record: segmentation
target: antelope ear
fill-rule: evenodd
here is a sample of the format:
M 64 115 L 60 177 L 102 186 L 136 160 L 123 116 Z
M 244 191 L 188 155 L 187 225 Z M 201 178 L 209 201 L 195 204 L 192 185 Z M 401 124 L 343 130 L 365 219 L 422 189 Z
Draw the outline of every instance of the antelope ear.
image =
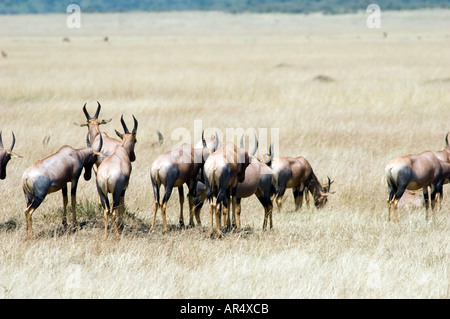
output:
M 119 136 L 122 140 L 123 138 L 123 134 L 119 132 L 116 130 L 115 131 L 117 136 L 118 134 L 118 138 Z
M 112 119 L 108 119 L 108 120 L 103 119 L 103 121 L 102 119 L 100 123 L 99 121 L 99 126 L 101 124 L 105 124 L 109 123 Z
M 324 197 L 329 197 L 327 196 L 332 195 L 336 193 L 336 191 L 332 191 L 334 192 L 321 192 L 320 195 Z
M 24 157 L 12 151 L 7 151 L 8 154 L 12 157 L 22 158 Z
M 157 132 L 159 145 L 162 145 L 164 141 L 164 138 L 162 134 L 158 129 Z
M 86 122 L 78 123 L 74 122 L 73 124 L 76 126 L 85 127 L 83 126 L 88 126 L 88 123 Z
M 108 155 L 106 153 L 95 150 L 93 150 L 93 154 L 97 156 L 107 157 Z

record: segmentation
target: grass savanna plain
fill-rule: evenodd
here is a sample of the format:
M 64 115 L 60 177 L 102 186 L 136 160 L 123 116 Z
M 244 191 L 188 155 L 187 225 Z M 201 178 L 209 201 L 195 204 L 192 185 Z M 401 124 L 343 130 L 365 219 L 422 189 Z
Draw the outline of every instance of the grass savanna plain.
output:
M 448 298 L 450 294 L 449 246 L 450 194 L 446 184 L 442 209 L 427 223 L 423 207 L 403 204 L 399 224 L 387 223 L 387 188 L 383 169 L 391 157 L 445 148 L 445 135 L 450 129 L 447 112 L 450 104 L 450 11 L 381 12 L 381 29 L 367 29 L 365 12 L 351 15 L 227 14 L 214 12 L 97 14 L 82 14 L 81 29 L 67 29 L 65 14 L 0 16 L 0 48 L 9 56 L 0 59 L 0 126 L 5 146 L 10 144 L 12 129 L 17 136 L 15 151 L 24 157 L 10 160 L 6 179 L 0 182 L 0 297 L 5 298 L 365 298 Z M 274 229 L 262 232 L 263 210 L 255 196 L 242 201 L 242 230 L 226 233 L 223 239 L 209 238 L 209 211 L 203 207 L 201 227 L 178 229 L 178 192 L 174 191 L 168 205 L 169 232 L 162 234 L 162 218 L 158 212 L 156 232 L 149 232 L 154 200 L 149 176 L 152 159 L 179 142 L 179 136 L 170 136 L 181 127 L 193 133 L 195 120 L 202 120 L 203 128 L 279 128 L 278 156 L 306 156 L 319 179 L 331 176 L 333 193 L 324 209 L 304 208 L 295 213 L 292 192 L 287 190 L 282 213 L 274 209 Z M 34 239 L 25 240 L 25 202 L 21 187 L 21 175 L 27 167 L 65 144 L 80 148 L 85 147 L 86 129 L 72 124 L 86 120 L 81 109 L 85 102 L 92 115 L 98 101 L 102 104 L 100 118 L 113 120 L 100 128 L 115 137 L 114 129 L 121 131 L 120 116 L 132 127 L 132 113 L 139 122 L 135 160 L 126 198 L 125 231 L 121 239 L 103 238 L 103 215 L 97 204 L 95 181 L 81 178 L 78 187 L 78 218 L 83 228 L 75 232 L 61 232 L 62 193 L 50 194 L 33 215 Z M 166 139 L 159 147 L 155 130 L 160 130 Z

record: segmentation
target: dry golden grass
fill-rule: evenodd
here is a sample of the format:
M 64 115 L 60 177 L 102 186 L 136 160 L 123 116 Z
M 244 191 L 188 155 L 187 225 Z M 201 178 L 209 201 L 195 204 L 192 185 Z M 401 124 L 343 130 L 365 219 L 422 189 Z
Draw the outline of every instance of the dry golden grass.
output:
M 382 12 L 382 30 L 366 29 L 364 14 L 335 16 L 307 15 L 230 15 L 217 13 L 111 14 L 82 14 L 82 29 L 70 30 L 65 27 L 65 15 L 31 16 L 5 16 L 0 19 L 0 48 L 9 54 L 0 60 L 0 126 L 5 144 L 9 144 L 12 129 L 17 138 L 15 151 L 25 157 L 9 162 L 7 179 L 0 182 L 0 298 L 448 298 L 450 294 L 449 191 L 445 186 L 443 208 L 434 221 L 426 223 L 423 209 L 402 209 L 399 224 L 387 223 L 385 164 L 394 156 L 444 148 L 444 135 L 450 130 L 447 115 L 450 98 L 450 11 L 427 11 L 423 12 Z M 194 120 L 202 120 L 203 128 L 278 128 L 280 137 L 279 156 L 306 156 L 319 177 L 329 176 L 336 181 L 331 188 L 336 191 L 325 208 L 294 212 L 291 191 L 287 192 L 283 213 L 274 212 L 274 230 L 262 232 L 263 211 L 255 197 L 243 201 L 243 230 L 228 234 L 221 240 L 208 238 L 209 216 L 205 207 L 202 214 L 203 227 L 178 230 L 178 193 L 174 192 L 168 206 L 169 233 L 162 235 L 160 214 L 156 233 L 149 232 L 153 203 L 149 175 L 150 161 L 179 141 L 170 139 L 171 133 L 181 127 L 193 132 Z M 112 122 L 102 127 L 111 137 L 120 126 L 120 114 L 131 126 L 131 114 L 139 120 L 137 156 L 126 198 L 127 230 L 121 240 L 103 239 L 102 216 L 95 207 L 96 193 L 94 182 L 80 179 L 78 197 L 82 230 L 75 233 L 59 233 L 61 193 L 49 195 L 33 216 L 36 238 L 25 242 L 24 200 L 21 188 L 21 174 L 30 165 L 65 144 L 84 148 L 86 129 L 74 126 L 73 122 L 85 121 L 81 106 L 87 101 L 89 111 L 94 112 L 97 99 L 103 105 L 100 118 L 113 118 Z M 167 137 L 162 147 L 155 147 L 157 128 Z M 110 42 L 102 41 L 107 34 Z

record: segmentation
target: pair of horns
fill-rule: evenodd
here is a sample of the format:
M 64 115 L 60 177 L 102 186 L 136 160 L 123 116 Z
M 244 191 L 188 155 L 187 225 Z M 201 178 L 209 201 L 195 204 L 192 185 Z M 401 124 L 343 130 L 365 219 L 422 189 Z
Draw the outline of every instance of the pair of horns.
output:
M 123 114 L 121 117 L 121 123 L 125 134 L 130 134 L 134 136 L 136 135 L 137 130 L 138 126 L 138 122 L 135 117 L 136 116 L 132 115 L 134 122 L 134 126 L 131 132 L 131 134 L 123 118 Z
M 325 194 L 330 193 L 331 185 L 334 181 L 334 180 L 332 181 L 328 175 L 327 178 L 327 184 L 321 183 L 321 187 L 326 189 L 326 190 Z
M 91 120 L 92 119 L 98 119 L 99 114 L 101 109 L 101 106 L 99 102 L 97 100 L 98 107 L 97 105 L 97 109 L 94 116 L 92 118 L 87 111 L 86 106 L 86 102 L 83 107 L 83 111 L 86 117 L 87 121 Z
M 11 145 L 9 149 L 9 151 L 12 151 L 15 145 L 15 136 L 13 132 L 12 133 L 12 141 Z M 0 129 L 0 148 L 5 149 L 2 141 L 2 133 Z
M 125 134 L 129 134 L 133 135 L 131 136 L 136 136 L 138 126 L 138 122 L 135 117 L 136 116 L 132 115 L 134 122 L 134 126 L 131 132 L 131 133 L 130 132 L 123 118 L 123 114 L 121 117 L 121 123 Z M 122 138 L 122 134 L 115 130 L 117 135 Z
M 12 141 L 11 145 L 9 149 L 4 148 L 4 146 L 2 140 L 2 132 L 0 129 L 0 149 L 4 149 L 8 155 L 17 157 L 22 158 L 22 156 L 14 152 L 13 153 L 13 149 L 15 145 L 15 136 L 13 132 L 12 133 Z

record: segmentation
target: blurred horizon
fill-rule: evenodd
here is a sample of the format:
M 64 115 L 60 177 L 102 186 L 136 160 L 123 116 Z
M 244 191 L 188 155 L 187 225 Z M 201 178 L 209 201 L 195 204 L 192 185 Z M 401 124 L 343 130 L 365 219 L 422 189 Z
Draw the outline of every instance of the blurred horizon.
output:
M 134 11 L 153 12 L 182 11 L 221 11 L 231 13 L 242 13 L 246 12 L 261 13 L 301 13 L 305 14 L 312 13 L 339 14 L 354 13 L 360 11 L 365 11 L 369 4 L 378 4 L 382 10 L 414 10 L 425 9 L 450 8 L 450 1 L 446 0 L 431 1 L 427 0 L 359 0 L 355 1 L 349 0 L 238 0 L 145 0 L 135 1 L 111 0 L 107 1 L 101 0 L 65 0 L 61 1 L 53 0 L 5 0 L 0 3 L 0 14 L 32 14 L 55 13 L 66 13 L 67 6 L 71 4 L 78 4 L 82 12 L 108 13 L 117 12 L 130 12 Z

